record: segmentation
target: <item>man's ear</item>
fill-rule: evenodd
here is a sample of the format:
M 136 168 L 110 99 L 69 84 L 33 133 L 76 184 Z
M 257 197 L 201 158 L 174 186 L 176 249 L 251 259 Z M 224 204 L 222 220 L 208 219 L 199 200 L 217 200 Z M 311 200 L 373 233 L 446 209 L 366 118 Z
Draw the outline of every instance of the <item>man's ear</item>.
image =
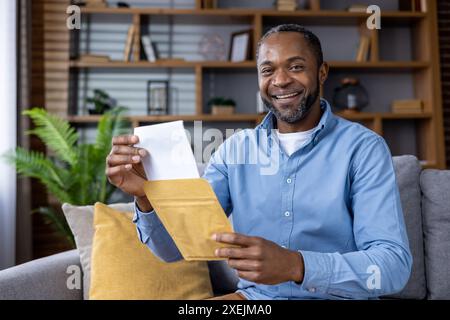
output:
M 329 70 L 329 67 L 327 63 L 325 62 L 323 62 L 319 69 L 319 77 L 320 85 L 323 85 L 327 79 Z

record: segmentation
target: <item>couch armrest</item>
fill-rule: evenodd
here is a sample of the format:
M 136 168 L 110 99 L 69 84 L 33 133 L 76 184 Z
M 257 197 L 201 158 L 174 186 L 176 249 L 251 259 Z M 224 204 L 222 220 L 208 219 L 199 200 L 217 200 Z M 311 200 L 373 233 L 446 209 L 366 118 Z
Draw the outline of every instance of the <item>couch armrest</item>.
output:
M 71 250 L 29 262 L 7 269 L 0 271 L 0 300 L 20 299 L 61 300 L 82 300 L 82 276 L 78 250 Z M 75 266 L 74 269 L 79 270 L 79 274 L 81 286 L 81 289 L 69 289 L 67 286 L 67 280 L 75 272 L 67 273 L 68 266 Z

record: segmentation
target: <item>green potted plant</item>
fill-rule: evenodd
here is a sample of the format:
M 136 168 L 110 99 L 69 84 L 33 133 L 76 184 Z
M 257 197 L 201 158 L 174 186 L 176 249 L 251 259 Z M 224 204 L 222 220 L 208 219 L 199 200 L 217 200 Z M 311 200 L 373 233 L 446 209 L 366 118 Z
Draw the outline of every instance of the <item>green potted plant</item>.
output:
M 113 135 L 122 134 L 129 131 L 129 123 L 122 118 L 121 114 L 125 108 L 115 108 L 103 115 L 98 123 L 96 140 L 93 144 L 83 143 L 77 143 L 79 137 L 77 131 L 67 121 L 40 108 L 34 108 L 23 112 L 23 115 L 29 116 L 35 125 L 34 129 L 28 131 L 27 134 L 35 134 L 43 141 L 47 148 L 47 154 L 18 147 L 13 151 L 8 152 L 4 156 L 9 163 L 15 166 L 17 171 L 21 176 L 35 178 L 39 180 L 46 188 L 61 204 L 66 202 L 75 205 L 91 205 L 98 201 L 107 204 L 115 188 L 107 180 L 105 173 L 105 160 L 111 149 L 111 143 Z M 41 207 L 33 211 L 45 215 L 54 225 L 57 230 L 74 246 L 73 236 L 63 215 L 50 207 Z
M 234 113 L 236 105 L 235 101 L 231 99 L 229 99 L 222 97 L 214 97 L 208 101 L 208 105 L 211 109 L 211 113 L 215 115 L 232 114 Z
M 94 96 L 92 97 L 87 97 L 86 102 L 91 105 L 89 107 L 88 105 L 88 110 L 89 114 L 94 115 L 100 115 L 111 109 L 112 107 L 113 102 L 109 95 L 104 91 L 100 89 L 94 89 Z

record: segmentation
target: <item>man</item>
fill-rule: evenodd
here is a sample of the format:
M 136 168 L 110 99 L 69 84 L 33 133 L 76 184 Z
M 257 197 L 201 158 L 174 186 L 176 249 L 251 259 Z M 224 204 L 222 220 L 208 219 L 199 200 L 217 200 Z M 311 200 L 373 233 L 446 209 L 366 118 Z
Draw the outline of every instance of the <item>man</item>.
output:
M 237 270 L 240 279 L 237 292 L 221 299 L 338 299 L 342 298 L 365 299 L 398 292 L 403 288 L 409 278 L 412 262 L 390 153 L 383 139 L 364 127 L 333 115 L 328 102 L 319 98 L 320 87 L 327 79 L 328 65 L 324 62 L 320 42 L 313 33 L 297 25 L 280 25 L 267 32 L 260 41 L 257 52 L 258 79 L 262 99 L 270 111 L 261 124 L 255 130 L 244 130 L 227 139 L 212 157 L 204 175 L 211 185 L 227 215 L 232 214 L 235 233 L 213 235 L 217 242 L 241 246 L 216 250 L 216 256 L 227 258 L 228 265 Z M 168 262 L 182 259 L 181 254 L 155 214 L 143 191 L 142 185 L 145 179 L 140 161 L 147 152 L 133 147 L 138 141 L 136 136 L 114 137 L 106 173 L 110 182 L 137 198 L 135 221 L 141 241 L 147 245 L 155 255 Z M 277 169 L 266 171 L 263 163 L 234 163 L 234 152 L 244 153 L 244 160 L 257 154 L 266 155 Z

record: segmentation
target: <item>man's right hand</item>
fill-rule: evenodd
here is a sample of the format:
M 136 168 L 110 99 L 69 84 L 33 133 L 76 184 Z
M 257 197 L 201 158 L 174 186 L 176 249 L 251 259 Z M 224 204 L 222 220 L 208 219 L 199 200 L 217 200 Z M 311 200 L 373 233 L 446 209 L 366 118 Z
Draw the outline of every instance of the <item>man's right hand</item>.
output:
M 122 136 L 115 136 L 112 140 L 112 148 L 110 153 L 106 159 L 106 168 L 105 173 L 109 182 L 125 192 L 136 197 L 136 200 L 140 210 L 146 212 L 153 210 L 152 206 L 146 197 L 143 187 L 144 182 L 147 180 L 145 172 L 141 160 L 148 155 L 148 151 L 144 149 L 132 146 L 139 142 L 138 136 L 134 135 L 124 135 Z

